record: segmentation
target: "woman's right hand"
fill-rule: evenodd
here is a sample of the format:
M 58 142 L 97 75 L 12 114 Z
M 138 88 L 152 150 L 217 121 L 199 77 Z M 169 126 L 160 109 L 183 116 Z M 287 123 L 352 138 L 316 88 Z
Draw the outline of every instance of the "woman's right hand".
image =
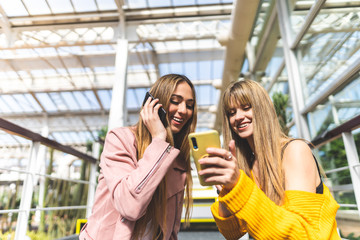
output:
M 235 143 L 232 139 L 229 144 L 229 151 L 224 149 L 212 148 L 208 148 L 207 152 L 210 156 L 199 160 L 199 163 L 208 166 L 202 169 L 198 174 L 204 176 L 206 182 L 213 182 L 217 185 L 221 185 L 223 189 L 224 188 L 229 191 L 236 185 L 239 179 L 240 175 L 238 164 L 236 157 Z
M 156 137 L 161 139 L 166 140 L 167 133 L 165 128 L 162 123 L 158 114 L 159 108 L 162 107 L 162 104 L 155 104 L 159 102 L 159 99 L 154 99 L 152 102 L 150 96 L 146 101 L 140 113 L 141 116 L 144 124 L 147 128 L 151 134 L 152 138 Z

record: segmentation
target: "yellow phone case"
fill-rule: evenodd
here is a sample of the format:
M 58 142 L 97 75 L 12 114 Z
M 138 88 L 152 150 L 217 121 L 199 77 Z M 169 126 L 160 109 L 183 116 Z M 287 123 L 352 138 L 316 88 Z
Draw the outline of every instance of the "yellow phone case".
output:
M 189 133 L 188 137 L 190 144 L 192 157 L 193 157 L 197 170 L 198 171 L 202 170 L 201 166 L 198 162 L 199 159 L 209 156 L 208 155 L 207 151 L 206 153 L 206 148 L 211 147 L 217 148 L 221 148 L 221 145 L 219 135 L 217 131 L 215 130 L 209 130 L 209 131 L 194 133 Z M 207 186 L 214 185 L 214 184 L 210 182 L 208 183 L 204 182 L 204 180 L 202 176 L 198 176 L 200 181 L 201 186 Z

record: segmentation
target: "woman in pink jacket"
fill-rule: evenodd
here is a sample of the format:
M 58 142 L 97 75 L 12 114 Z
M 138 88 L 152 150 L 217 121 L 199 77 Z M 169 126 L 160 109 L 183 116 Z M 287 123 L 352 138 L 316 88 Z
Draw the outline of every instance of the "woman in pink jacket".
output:
M 140 120 L 135 126 L 112 129 L 108 134 L 106 138 L 103 152 L 101 156 L 99 180 L 95 196 L 95 201 L 90 218 L 80 234 L 80 240 L 145 239 L 176 239 L 179 231 L 185 191 L 185 198 L 186 218 L 189 219 L 189 209 L 192 202 L 191 193 L 192 180 L 190 170 L 189 144 L 187 140 L 187 135 L 195 130 L 197 117 L 195 93 L 193 85 L 186 76 L 174 74 L 169 74 L 158 79 L 150 90 L 156 100 L 147 99 L 140 113 Z M 158 112 L 161 106 L 166 110 L 165 126 L 160 119 Z

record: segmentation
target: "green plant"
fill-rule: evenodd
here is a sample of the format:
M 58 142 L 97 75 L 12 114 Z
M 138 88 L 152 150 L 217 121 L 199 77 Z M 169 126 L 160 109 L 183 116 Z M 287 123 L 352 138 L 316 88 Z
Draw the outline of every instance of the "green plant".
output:
M 277 114 L 280 125 L 284 134 L 288 135 L 290 129 L 288 128 L 287 124 L 291 121 L 291 117 L 289 115 L 288 117 L 287 109 L 289 100 L 289 96 L 280 92 L 277 92 L 273 94 L 272 98 L 276 113 Z
M 355 236 L 355 234 L 353 233 L 348 234 L 347 236 L 343 236 L 343 235 L 340 230 L 340 235 L 346 239 L 351 240 L 360 240 L 360 234 L 359 236 Z
M 47 233 L 39 231 L 28 231 L 26 235 L 32 240 L 50 240 L 50 238 L 47 234 Z M 0 239 L 3 240 L 13 240 L 15 237 L 15 231 L 7 231 L 9 232 L 1 233 L 0 231 Z

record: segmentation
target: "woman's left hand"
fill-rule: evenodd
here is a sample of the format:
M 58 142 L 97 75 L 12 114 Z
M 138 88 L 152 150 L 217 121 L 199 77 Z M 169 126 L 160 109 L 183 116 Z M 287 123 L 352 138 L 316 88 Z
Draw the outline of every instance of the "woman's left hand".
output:
M 199 171 L 199 175 L 204 176 L 206 182 L 212 182 L 218 185 L 222 185 L 225 189 L 230 190 L 237 184 L 240 174 L 237 160 L 235 156 L 235 143 L 232 139 L 229 144 L 229 151 L 224 149 L 212 148 L 208 148 L 207 152 L 210 156 L 199 160 L 199 163 L 207 167 Z

